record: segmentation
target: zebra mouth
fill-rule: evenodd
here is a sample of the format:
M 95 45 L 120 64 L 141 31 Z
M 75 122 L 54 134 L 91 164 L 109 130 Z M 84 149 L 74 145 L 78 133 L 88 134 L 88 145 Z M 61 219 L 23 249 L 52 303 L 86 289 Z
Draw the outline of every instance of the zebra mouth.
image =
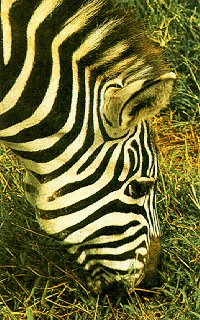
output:
M 144 277 L 142 270 L 135 270 L 134 274 L 128 274 L 124 275 L 116 274 L 109 273 L 102 269 L 101 271 L 101 275 L 93 278 L 94 277 L 88 277 L 88 286 L 90 290 L 97 294 L 101 294 L 110 291 L 110 289 L 113 285 L 122 286 L 126 289 L 127 292 L 138 286 L 142 281 Z

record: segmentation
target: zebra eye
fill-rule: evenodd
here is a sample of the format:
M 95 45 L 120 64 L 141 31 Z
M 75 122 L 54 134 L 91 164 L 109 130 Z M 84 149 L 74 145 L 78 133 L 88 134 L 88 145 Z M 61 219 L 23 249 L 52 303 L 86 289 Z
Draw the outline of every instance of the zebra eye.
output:
M 153 180 L 146 181 L 142 181 L 132 180 L 127 186 L 125 190 L 125 194 L 128 196 L 132 197 L 134 199 L 140 198 L 150 193 L 150 191 L 155 184 L 155 181 Z

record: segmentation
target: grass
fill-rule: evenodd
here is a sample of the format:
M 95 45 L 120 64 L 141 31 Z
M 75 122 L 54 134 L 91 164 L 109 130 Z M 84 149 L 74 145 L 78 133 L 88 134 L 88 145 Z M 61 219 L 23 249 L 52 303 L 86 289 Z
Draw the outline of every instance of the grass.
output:
M 79 267 L 73 263 L 66 254 L 65 249 L 61 244 L 52 240 L 42 233 L 35 219 L 35 213 L 24 197 L 22 187 L 22 169 L 11 152 L 3 147 L 0 151 L 1 174 L 1 195 L 0 242 L 1 246 L 0 255 L 0 320 L 54 320 L 83 319 L 101 320 L 105 319 L 124 320 L 130 319 L 143 320 L 171 319 L 176 320 L 193 320 L 200 319 L 199 253 L 200 249 L 199 232 L 199 221 L 200 205 L 199 201 L 200 189 L 199 179 L 200 165 L 198 156 L 200 143 L 199 139 L 198 92 L 197 72 L 199 65 L 198 49 L 197 18 L 195 0 L 189 3 L 178 0 L 142 0 L 134 0 L 139 17 L 148 15 L 147 27 L 151 38 L 167 50 L 167 57 L 178 76 L 175 90 L 170 107 L 154 120 L 153 124 L 156 131 L 160 162 L 160 179 L 158 189 L 158 206 L 162 229 L 163 263 L 161 274 L 162 284 L 157 288 L 153 289 L 154 294 L 147 296 L 140 296 L 138 288 L 128 294 L 130 302 L 121 300 L 113 304 L 112 293 L 103 297 L 93 296 L 87 289 Z

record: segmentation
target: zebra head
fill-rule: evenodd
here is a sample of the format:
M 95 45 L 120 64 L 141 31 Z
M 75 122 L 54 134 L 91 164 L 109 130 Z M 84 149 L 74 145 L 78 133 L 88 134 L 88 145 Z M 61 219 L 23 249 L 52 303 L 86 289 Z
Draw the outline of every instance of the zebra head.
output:
M 26 169 L 24 181 L 25 190 L 28 200 L 36 207 L 38 223 L 47 233 L 64 242 L 69 251 L 90 275 L 91 283 L 94 290 L 99 292 L 103 286 L 116 281 L 122 281 L 129 286 L 137 286 L 145 276 L 153 274 L 156 268 L 160 251 L 160 230 L 156 207 L 156 187 L 158 168 L 155 142 L 147 121 L 169 102 L 174 76 L 163 61 L 160 50 L 145 36 L 140 23 L 129 13 L 125 13 L 113 7 L 112 1 L 78 1 L 72 6 L 66 0 L 37 1 L 35 7 L 24 1 L 12 1 L 8 5 L 2 0 L 1 22 L 2 26 L 2 71 L 0 115 L 1 140 L 15 152 Z

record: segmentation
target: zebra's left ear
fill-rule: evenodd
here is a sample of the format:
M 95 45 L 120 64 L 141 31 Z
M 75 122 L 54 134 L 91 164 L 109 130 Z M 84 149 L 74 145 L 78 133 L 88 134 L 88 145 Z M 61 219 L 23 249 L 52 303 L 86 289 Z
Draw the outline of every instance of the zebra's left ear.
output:
M 173 72 L 169 72 L 154 80 L 143 79 L 132 82 L 121 88 L 109 88 L 105 94 L 103 110 L 103 120 L 107 133 L 112 137 L 119 137 L 129 131 L 131 127 L 135 126 L 142 120 L 151 118 L 161 110 L 166 107 L 169 101 L 173 86 L 173 83 L 176 76 Z

